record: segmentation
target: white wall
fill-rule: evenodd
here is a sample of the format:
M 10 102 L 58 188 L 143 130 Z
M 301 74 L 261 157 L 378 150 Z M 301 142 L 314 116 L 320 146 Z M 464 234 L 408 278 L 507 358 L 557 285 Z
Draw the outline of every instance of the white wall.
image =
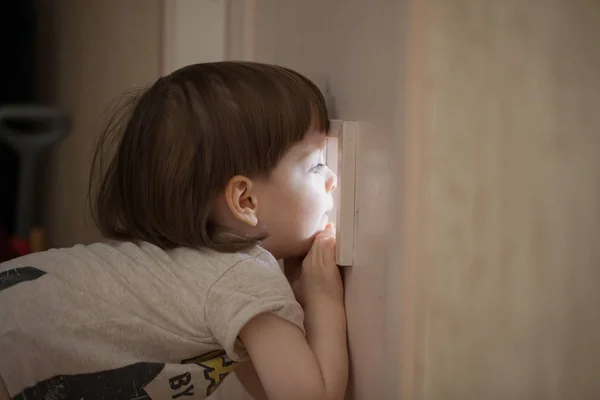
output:
M 191 64 L 205 62 L 224 60 L 226 49 L 225 23 L 226 5 L 225 0 L 169 0 L 163 2 L 163 16 L 162 73 L 167 74 L 181 67 Z
M 410 149 L 424 166 L 419 180 L 410 188 L 421 204 L 415 238 L 418 267 L 414 271 L 421 285 L 415 322 L 417 340 L 411 345 L 417 351 L 413 398 L 454 400 L 471 399 L 551 400 L 600 398 L 600 143 L 600 1 L 530 1 L 428 0 L 416 2 L 424 8 L 416 20 L 420 45 L 408 54 L 417 59 L 412 80 L 420 86 L 411 95 L 418 111 L 411 115 L 417 128 L 409 132 L 418 144 Z

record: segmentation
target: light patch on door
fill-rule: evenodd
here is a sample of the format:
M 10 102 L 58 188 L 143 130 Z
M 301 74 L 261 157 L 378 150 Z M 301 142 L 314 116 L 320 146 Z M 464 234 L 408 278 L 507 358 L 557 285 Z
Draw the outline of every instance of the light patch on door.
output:
M 355 197 L 356 160 L 359 125 L 357 121 L 330 120 L 330 131 L 327 139 L 325 157 L 327 165 L 338 176 L 337 187 L 333 194 L 335 205 L 329 216 L 331 221 L 335 221 L 336 227 L 336 263 L 341 266 L 352 266 L 354 259 L 354 230 L 357 213 Z
M 338 174 L 338 148 L 338 137 L 328 137 L 326 141 L 325 156 L 325 160 L 327 165 L 333 173 Z M 338 180 L 337 188 L 333 191 L 334 205 L 333 209 L 328 213 L 329 221 L 336 222 L 336 210 L 340 200 L 339 196 L 340 192 L 340 183 Z

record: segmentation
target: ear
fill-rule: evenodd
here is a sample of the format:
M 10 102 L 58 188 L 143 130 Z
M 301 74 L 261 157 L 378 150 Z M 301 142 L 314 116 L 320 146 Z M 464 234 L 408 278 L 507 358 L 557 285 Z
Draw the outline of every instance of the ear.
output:
M 249 225 L 254 227 L 258 225 L 258 217 L 257 213 L 258 209 L 258 201 L 257 196 L 252 192 L 253 187 L 252 180 L 244 176 L 234 176 L 228 183 L 225 190 L 225 199 L 229 209 L 235 218 Z

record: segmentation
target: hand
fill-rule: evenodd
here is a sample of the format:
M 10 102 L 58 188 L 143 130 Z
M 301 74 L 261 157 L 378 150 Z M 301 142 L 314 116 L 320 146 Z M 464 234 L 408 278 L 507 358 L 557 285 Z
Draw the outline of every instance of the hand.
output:
M 335 229 L 332 224 L 328 224 L 324 231 L 318 234 L 315 239 L 309 252 L 302 262 L 300 269 L 298 266 L 299 260 L 285 260 L 285 270 L 297 300 L 304 307 L 307 302 L 321 300 L 325 297 L 343 303 L 343 285 L 339 269 L 335 261 Z

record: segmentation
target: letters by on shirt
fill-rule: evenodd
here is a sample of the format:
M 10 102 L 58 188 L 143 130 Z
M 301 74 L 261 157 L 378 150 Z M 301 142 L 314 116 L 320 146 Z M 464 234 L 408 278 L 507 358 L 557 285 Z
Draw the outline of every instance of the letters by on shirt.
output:
M 235 370 L 237 363 L 229 359 L 224 350 L 220 349 L 207 352 L 199 356 L 183 360 L 178 364 L 167 364 L 162 372 L 148 384 L 144 388 L 150 399 L 170 399 L 177 400 L 190 399 L 202 399 L 214 393 L 226 376 Z M 168 394 L 164 391 L 168 388 Z
M 194 394 L 193 390 L 194 386 L 191 382 L 191 373 L 188 372 L 182 375 L 179 375 L 169 379 L 169 386 L 175 393 L 171 396 L 173 400 L 182 396 L 193 396 Z

